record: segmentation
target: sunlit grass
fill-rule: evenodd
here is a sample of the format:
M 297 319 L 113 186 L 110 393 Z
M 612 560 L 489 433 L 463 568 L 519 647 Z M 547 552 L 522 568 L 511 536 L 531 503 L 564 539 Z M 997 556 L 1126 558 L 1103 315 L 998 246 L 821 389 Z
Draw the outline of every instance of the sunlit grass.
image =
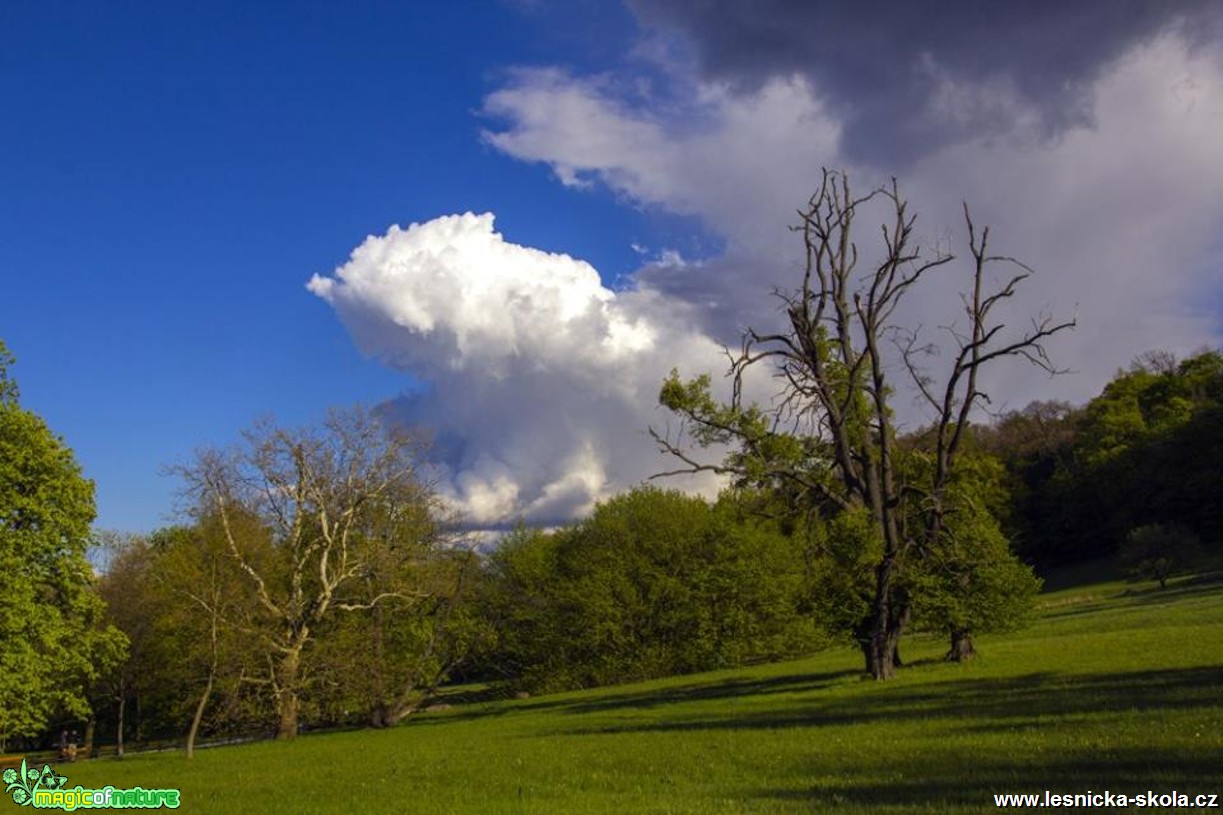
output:
M 992 793 L 1091 790 L 1223 792 L 1223 582 L 1179 580 L 1163 591 L 1118 582 L 1068 588 L 1044 596 L 1035 625 L 1012 635 L 980 638 L 981 658 L 962 667 L 941 662 L 944 642 L 919 639 L 905 643 L 906 668 L 898 679 L 881 684 L 861 679 L 859 655 L 843 649 L 797 661 L 526 700 L 462 706 L 421 716 L 399 729 L 305 736 L 290 744 L 264 743 L 202 751 L 189 763 L 179 754 L 155 754 L 61 766 L 71 786 L 182 787 L 185 812 L 399 812 L 427 813 L 994 812 Z

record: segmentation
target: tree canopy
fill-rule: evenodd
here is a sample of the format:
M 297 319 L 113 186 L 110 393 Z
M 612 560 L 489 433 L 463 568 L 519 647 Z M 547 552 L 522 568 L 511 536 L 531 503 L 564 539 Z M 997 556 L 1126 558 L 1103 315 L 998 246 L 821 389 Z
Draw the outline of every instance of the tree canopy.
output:
M 419 565 L 440 542 L 438 507 L 430 485 L 420 474 L 420 444 L 409 432 L 383 423 L 367 409 L 333 410 L 320 426 L 288 430 L 265 421 L 245 434 L 244 443 L 229 449 L 202 450 L 194 463 L 180 471 L 197 505 L 200 520 L 214 518 L 222 544 L 252 595 L 258 618 L 253 626 L 266 654 L 266 681 L 274 700 L 278 738 L 294 738 L 311 669 L 309 648 L 338 615 L 392 605 L 422 602 L 432 596 L 432 588 L 417 581 Z
M 85 478 L 72 452 L 36 414 L 20 407 L 18 386 L 7 371 L 14 359 L 0 341 L 0 701 L 0 739 L 40 733 L 54 715 L 65 714 L 83 716 L 88 714 L 87 687 L 100 673 L 123 656 L 126 640 L 116 629 L 101 624 L 103 605 L 93 589 L 93 571 L 86 557 L 95 512 L 93 483 Z

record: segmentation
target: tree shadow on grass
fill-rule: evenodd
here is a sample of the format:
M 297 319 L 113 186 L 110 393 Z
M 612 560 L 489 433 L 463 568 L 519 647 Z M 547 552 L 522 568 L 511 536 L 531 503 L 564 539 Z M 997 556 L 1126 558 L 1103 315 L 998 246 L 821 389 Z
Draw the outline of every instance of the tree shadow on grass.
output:
M 1135 748 L 1112 749 L 1062 748 L 1027 757 L 966 756 L 950 750 L 897 761 L 892 758 L 876 767 L 865 767 L 848 777 L 797 788 L 761 791 L 754 797 L 810 803 L 813 811 L 824 811 L 846 805 L 872 810 L 909 810 L 960 807 L 973 811 L 997 811 L 993 794 L 1024 793 L 1043 795 L 1045 790 L 1063 794 L 1110 791 L 1131 796 L 1152 791 L 1160 794 L 1175 791 L 1192 795 L 1218 792 L 1223 778 L 1217 754 L 1184 750 L 1145 751 Z M 1111 811 L 1102 807 L 1078 807 L 1071 811 Z M 1172 811 L 1157 806 L 1140 811 Z
M 1122 594 L 1125 598 L 1136 604 L 1167 604 L 1195 597 L 1223 594 L 1223 575 L 1212 573 L 1171 581 L 1167 587 L 1162 589 L 1156 584 L 1143 588 L 1129 588 Z
M 816 691 L 849 678 L 860 677 L 863 673 L 857 669 L 816 673 L 803 673 L 760 679 L 731 679 L 718 682 L 696 682 L 678 686 L 620 693 L 602 694 L 595 698 L 570 702 L 563 705 L 567 712 L 578 715 L 626 709 L 643 710 L 685 703 L 764 695 Z
M 581 735 L 635 732 L 674 732 L 712 730 L 750 730 L 909 721 L 939 720 L 942 727 L 948 722 L 958 729 L 1005 731 L 1027 726 L 1047 726 L 1050 719 L 1085 714 L 1204 708 L 1217 708 L 1223 698 L 1223 666 L 1191 669 L 1069 675 L 1036 673 L 1018 677 L 991 679 L 958 678 L 915 686 L 882 686 L 875 692 L 848 697 L 820 695 L 799 703 L 751 713 L 735 710 L 686 718 L 557 729 L 556 735 Z
M 846 670 L 817 673 L 799 673 L 759 679 L 735 678 L 718 681 L 699 681 L 667 687 L 599 693 L 595 698 L 530 700 L 511 704 L 490 705 L 484 708 L 451 712 L 443 717 L 421 719 L 414 724 L 435 724 L 503 715 L 510 713 L 554 711 L 577 715 L 624 710 L 643 710 L 685 703 L 784 693 L 804 693 L 825 688 L 837 682 L 862 675 L 860 670 Z

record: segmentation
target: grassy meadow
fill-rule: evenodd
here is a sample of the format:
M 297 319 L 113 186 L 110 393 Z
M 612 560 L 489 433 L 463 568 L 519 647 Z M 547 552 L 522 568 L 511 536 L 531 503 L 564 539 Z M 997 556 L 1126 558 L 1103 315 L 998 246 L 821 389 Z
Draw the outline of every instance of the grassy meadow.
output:
M 1043 595 L 1035 624 L 1015 634 L 979 638 L 980 658 L 963 666 L 942 663 L 943 641 L 907 639 L 903 656 L 910 665 L 894 682 L 878 683 L 862 679 L 858 653 L 839 649 L 796 661 L 525 700 L 463 705 L 422 715 L 394 730 L 307 735 L 290 744 L 266 743 L 202 750 L 190 763 L 179 753 L 146 754 L 59 766 L 72 786 L 181 787 L 182 811 L 229 813 L 668 813 L 915 812 L 960 813 L 994 811 L 994 792 L 1078 791 L 1223 793 L 1223 581 L 1198 578 L 1175 581 L 1165 590 L 1119 582 L 1065 588 Z

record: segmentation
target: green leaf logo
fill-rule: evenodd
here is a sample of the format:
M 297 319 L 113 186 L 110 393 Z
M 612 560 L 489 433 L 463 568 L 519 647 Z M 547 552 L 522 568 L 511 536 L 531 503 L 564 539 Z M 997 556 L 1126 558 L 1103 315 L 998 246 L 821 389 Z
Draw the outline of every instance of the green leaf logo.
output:
M 27 766 L 27 762 L 23 758 L 20 770 L 11 767 L 4 771 L 2 777 L 5 784 L 5 792 L 11 795 L 14 802 L 19 805 L 25 806 L 33 803 L 35 791 L 41 788 L 52 790 L 62 789 L 68 778 L 57 774 L 49 765 L 44 764 L 41 771 Z

